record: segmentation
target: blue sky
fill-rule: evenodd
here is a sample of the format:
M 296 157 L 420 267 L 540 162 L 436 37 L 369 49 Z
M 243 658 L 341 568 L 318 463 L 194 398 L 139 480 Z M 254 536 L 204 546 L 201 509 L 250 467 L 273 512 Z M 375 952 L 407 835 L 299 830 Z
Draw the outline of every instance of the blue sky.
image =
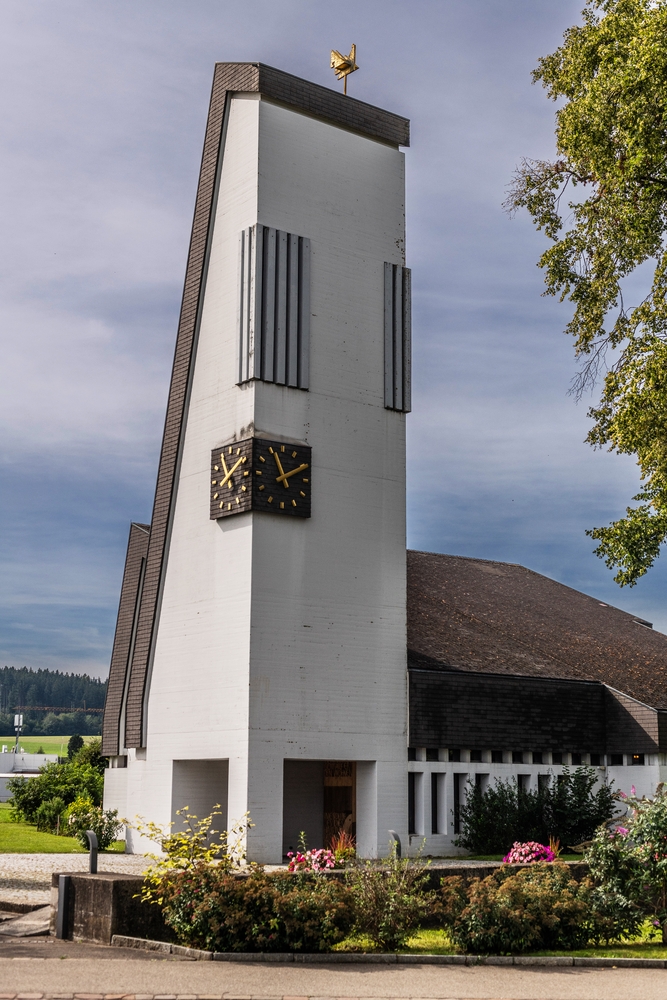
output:
M 328 64 L 328 50 L 356 44 L 360 71 L 350 78 L 350 94 L 412 118 L 412 147 L 407 151 L 408 255 L 414 282 L 414 396 L 408 436 L 408 539 L 410 547 L 517 562 L 641 616 L 667 632 L 664 598 L 667 567 L 659 565 L 632 590 L 619 590 L 583 532 L 621 515 L 639 483 L 633 460 L 593 451 L 585 444 L 587 400 L 577 405 L 567 391 L 576 366 L 564 329 L 569 310 L 542 295 L 542 276 L 535 263 L 545 243 L 525 216 L 510 220 L 500 209 L 513 169 L 522 156 L 547 157 L 553 153 L 553 106 L 529 78 L 538 57 L 556 48 L 566 27 L 578 20 L 581 3 L 534 0 L 341 0 L 335 4 L 309 0 L 3 0 L 0 10 L 3 51 L 0 73 L 1 156 L 0 328 L 3 348 L 0 401 L 0 663 L 107 674 L 129 522 L 149 520 L 210 84 L 215 60 L 260 60 L 328 86 L 337 86 Z

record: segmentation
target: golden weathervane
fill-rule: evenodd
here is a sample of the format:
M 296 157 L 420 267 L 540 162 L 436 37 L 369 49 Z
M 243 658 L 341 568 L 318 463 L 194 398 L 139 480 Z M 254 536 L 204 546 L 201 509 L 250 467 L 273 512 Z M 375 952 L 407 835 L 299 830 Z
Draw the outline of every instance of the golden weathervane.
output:
M 344 78 L 344 94 L 347 94 L 347 78 L 349 74 L 355 71 L 359 68 L 356 62 L 356 45 L 352 44 L 349 55 L 345 56 L 336 50 L 331 50 L 331 68 L 333 69 L 338 80 Z

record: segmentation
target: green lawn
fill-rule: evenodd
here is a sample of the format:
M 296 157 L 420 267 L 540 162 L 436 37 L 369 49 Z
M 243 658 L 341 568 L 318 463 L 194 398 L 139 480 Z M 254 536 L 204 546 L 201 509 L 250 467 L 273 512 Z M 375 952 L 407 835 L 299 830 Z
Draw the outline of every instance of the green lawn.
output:
M 650 925 L 647 924 L 644 933 L 635 941 L 614 946 L 596 947 L 572 951 L 541 951 L 529 953 L 535 955 L 555 955 L 581 957 L 642 958 L 667 959 L 667 947 L 658 940 L 646 940 Z M 409 939 L 406 948 L 402 949 L 402 953 L 415 954 L 456 954 L 458 950 L 449 940 L 444 931 L 435 929 L 422 929 Z M 348 951 L 361 952 L 373 950 L 369 939 L 358 936 L 348 938 L 334 947 L 333 951 Z
M 11 820 L 11 808 L 8 803 L 0 803 L 0 853 L 87 853 L 75 838 L 39 832 L 34 825 L 23 823 L 16 823 Z M 125 845 L 123 841 L 118 841 L 110 848 L 110 852 L 123 853 Z
M 61 756 L 66 756 L 69 736 L 22 736 L 20 740 L 20 745 L 27 753 L 35 753 L 41 747 L 44 753 L 51 754 L 58 754 Z M 11 736 L 0 736 L 0 749 L 3 744 L 7 745 L 10 750 L 15 744 L 15 734 Z M 81 738 L 87 743 L 94 739 L 99 739 L 99 737 L 91 736 L 85 736 Z

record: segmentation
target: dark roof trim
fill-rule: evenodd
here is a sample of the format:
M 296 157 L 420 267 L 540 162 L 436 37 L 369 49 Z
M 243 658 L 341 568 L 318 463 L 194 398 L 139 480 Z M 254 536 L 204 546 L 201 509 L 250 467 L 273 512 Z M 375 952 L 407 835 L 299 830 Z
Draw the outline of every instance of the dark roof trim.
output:
M 342 94 L 329 88 L 305 80 L 262 63 L 218 63 L 215 70 L 224 72 L 229 90 L 236 92 L 255 92 L 302 112 L 395 146 L 410 146 L 410 123 L 408 119 Z
M 602 687 L 610 687 L 601 681 L 575 678 L 564 676 L 541 676 L 502 672 L 458 670 L 449 666 L 445 669 L 436 665 L 430 666 L 419 665 L 414 667 L 408 660 L 408 670 L 412 672 L 421 672 L 460 677 L 484 677 L 531 682 L 539 684 L 545 683 L 572 684 Z
M 121 749 L 120 727 L 123 703 L 135 632 L 150 529 L 149 525 L 131 523 L 118 612 L 102 726 L 102 753 L 111 756 L 119 755 Z

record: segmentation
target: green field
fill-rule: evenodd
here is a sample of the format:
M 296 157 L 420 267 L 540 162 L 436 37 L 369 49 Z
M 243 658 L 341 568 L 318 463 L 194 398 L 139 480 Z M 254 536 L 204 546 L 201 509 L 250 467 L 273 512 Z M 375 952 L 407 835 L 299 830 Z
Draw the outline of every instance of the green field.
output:
M 0 853 L 87 853 L 75 838 L 39 832 L 34 825 L 23 823 L 16 823 L 11 820 L 11 808 L 8 803 L 0 803 Z M 124 849 L 124 841 L 118 841 L 110 848 L 110 852 L 123 853 Z
M 20 740 L 20 745 L 27 753 L 35 753 L 41 747 L 46 754 L 58 754 L 61 756 L 66 756 L 69 736 L 22 736 Z M 7 745 L 9 750 L 15 745 L 15 736 L 0 736 L 0 749 L 3 744 Z M 90 736 L 83 736 L 82 739 L 87 743 L 100 737 Z

